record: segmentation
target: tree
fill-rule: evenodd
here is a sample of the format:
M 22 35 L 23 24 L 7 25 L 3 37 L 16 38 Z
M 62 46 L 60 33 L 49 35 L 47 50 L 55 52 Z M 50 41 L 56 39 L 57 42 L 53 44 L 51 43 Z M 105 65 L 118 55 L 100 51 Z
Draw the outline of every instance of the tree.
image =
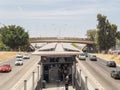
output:
M 2 42 L 2 35 L 0 33 L 0 49 L 3 49 L 8 47 Z
M 111 24 L 110 25 L 109 20 L 106 19 L 106 16 L 99 14 L 97 16 L 98 23 L 97 27 L 98 31 L 98 36 L 97 41 L 98 47 L 100 51 L 101 53 L 101 51 L 105 51 L 106 54 L 110 48 L 115 47 L 116 43 L 116 38 L 117 30 L 117 26 L 115 24 Z
M 89 29 L 91 30 L 87 30 L 87 38 L 89 38 L 91 40 L 95 41 L 96 39 L 97 34 L 97 30 L 93 29 Z
M 25 49 L 29 44 L 29 37 L 28 32 L 25 32 L 24 28 L 19 26 L 13 25 L 8 25 L 10 26 L 5 26 L 1 28 L 0 29 L 0 34 L 2 35 L 2 39 L 3 43 L 10 47 L 11 48 L 15 50 L 17 50 L 19 48 Z
M 120 40 L 120 31 L 118 31 L 116 35 L 117 39 Z
M 120 31 L 118 31 L 116 35 L 116 39 L 117 37 L 116 42 L 116 46 L 120 47 Z

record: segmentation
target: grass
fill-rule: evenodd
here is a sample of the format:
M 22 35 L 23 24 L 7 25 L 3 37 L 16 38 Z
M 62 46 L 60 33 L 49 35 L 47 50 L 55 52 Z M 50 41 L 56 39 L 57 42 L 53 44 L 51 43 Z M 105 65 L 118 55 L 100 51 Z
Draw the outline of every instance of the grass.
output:
M 116 63 L 120 64 L 120 55 L 116 55 L 106 54 L 93 54 L 96 55 L 98 57 L 100 57 L 106 60 L 112 60 L 116 61 Z M 14 58 L 18 52 L 11 52 L 1 51 L 0 54 L 0 62 L 10 59 Z M 23 52 L 22 51 L 22 53 L 23 53 Z
M 10 59 L 14 58 L 18 52 L 11 52 L 1 51 L 0 54 L 0 62 Z
M 98 57 L 100 57 L 106 60 L 113 60 L 117 63 L 120 64 L 120 55 L 112 54 L 94 54 Z

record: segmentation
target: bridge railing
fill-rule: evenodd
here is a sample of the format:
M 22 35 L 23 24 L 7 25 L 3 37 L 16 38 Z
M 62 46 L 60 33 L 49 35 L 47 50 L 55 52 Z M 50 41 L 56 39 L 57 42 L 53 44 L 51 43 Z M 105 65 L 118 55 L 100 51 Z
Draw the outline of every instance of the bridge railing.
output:
M 30 40 L 36 40 L 40 39 L 44 40 L 49 39 L 47 40 L 52 39 L 61 39 L 74 40 L 84 40 L 93 41 L 88 38 L 80 38 L 68 37 L 31 37 Z
M 35 42 L 33 43 L 37 42 L 35 43 L 42 42 L 76 42 L 87 43 L 91 44 L 95 43 L 91 40 L 87 38 L 80 38 L 66 37 L 37 37 L 35 38 L 31 38 L 28 40 L 32 43 Z

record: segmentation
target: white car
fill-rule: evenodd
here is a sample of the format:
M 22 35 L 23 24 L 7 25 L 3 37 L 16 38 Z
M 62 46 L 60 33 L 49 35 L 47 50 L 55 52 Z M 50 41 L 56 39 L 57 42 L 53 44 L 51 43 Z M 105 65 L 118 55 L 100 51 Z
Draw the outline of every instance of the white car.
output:
M 16 58 L 15 64 L 16 66 L 19 65 L 23 65 L 23 61 L 22 58 Z
M 89 57 L 91 58 L 88 58 L 92 61 L 97 61 L 97 59 L 96 55 L 90 55 Z
M 22 54 L 18 54 L 17 53 L 16 58 L 23 58 L 23 55 Z
M 82 60 L 86 60 L 86 57 L 84 53 L 82 53 L 79 55 L 79 59 Z
M 24 54 L 23 57 L 23 59 L 30 59 L 30 55 L 28 54 Z

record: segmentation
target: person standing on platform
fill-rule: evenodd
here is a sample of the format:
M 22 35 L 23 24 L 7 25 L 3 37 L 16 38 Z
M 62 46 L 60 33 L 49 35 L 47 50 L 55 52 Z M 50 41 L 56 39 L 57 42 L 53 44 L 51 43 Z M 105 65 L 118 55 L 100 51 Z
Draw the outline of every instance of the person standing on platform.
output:
M 69 76 L 67 75 L 65 79 L 65 90 L 68 90 L 69 82 Z

